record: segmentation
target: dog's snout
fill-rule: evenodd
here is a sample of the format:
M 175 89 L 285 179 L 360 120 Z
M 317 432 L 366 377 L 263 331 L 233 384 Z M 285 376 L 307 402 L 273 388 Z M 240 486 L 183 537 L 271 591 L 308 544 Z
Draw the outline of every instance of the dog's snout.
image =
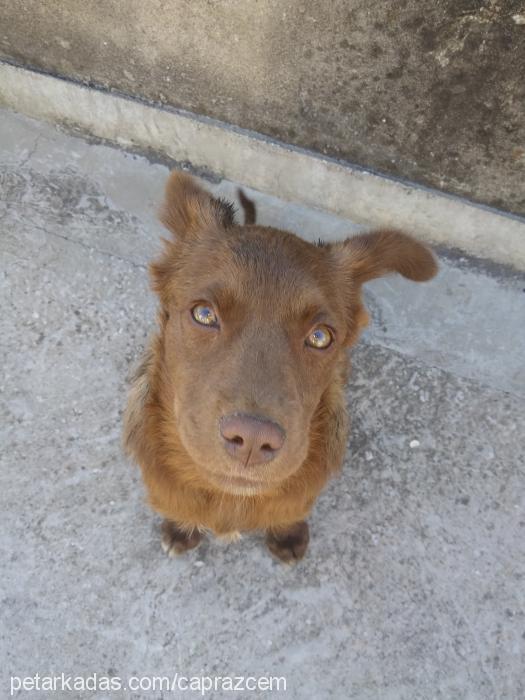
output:
M 274 459 L 283 446 L 285 439 L 284 430 L 277 424 L 269 420 L 244 414 L 235 414 L 223 417 L 220 421 L 220 432 L 226 451 L 238 461 L 242 462 L 246 466 L 253 466 L 268 462 Z

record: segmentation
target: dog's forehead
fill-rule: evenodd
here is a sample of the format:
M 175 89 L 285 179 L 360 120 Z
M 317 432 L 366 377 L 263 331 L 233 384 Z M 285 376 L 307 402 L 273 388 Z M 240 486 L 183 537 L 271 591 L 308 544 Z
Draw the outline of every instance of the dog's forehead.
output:
M 227 304 L 256 309 L 261 318 L 276 315 L 286 317 L 301 315 L 305 309 L 320 308 L 329 310 L 335 305 L 337 296 L 333 291 L 334 281 L 333 268 L 326 249 L 308 242 L 291 233 L 284 231 L 256 226 L 238 227 L 229 231 L 203 236 L 187 253 L 184 278 L 187 291 L 192 296 L 201 294 L 205 297 L 208 289 L 213 297 L 227 300 Z
M 241 227 L 232 235 L 227 238 L 227 244 L 233 263 L 240 271 L 244 271 L 248 274 L 263 274 L 272 278 L 276 277 L 280 279 L 288 275 L 299 275 L 315 279 L 320 271 L 327 266 L 324 251 L 291 233 L 277 229 L 254 226 L 249 227 Z

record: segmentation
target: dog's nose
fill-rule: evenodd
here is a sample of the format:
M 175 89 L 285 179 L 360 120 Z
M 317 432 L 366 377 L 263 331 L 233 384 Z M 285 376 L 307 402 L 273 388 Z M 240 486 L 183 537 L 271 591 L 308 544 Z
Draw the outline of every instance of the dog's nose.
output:
M 271 461 L 278 453 L 284 444 L 285 436 L 284 430 L 277 424 L 269 420 L 243 414 L 235 414 L 223 417 L 220 421 L 220 433 L 223 439 L 225 448 L 229 454 L 246 466 L 253 466 Z

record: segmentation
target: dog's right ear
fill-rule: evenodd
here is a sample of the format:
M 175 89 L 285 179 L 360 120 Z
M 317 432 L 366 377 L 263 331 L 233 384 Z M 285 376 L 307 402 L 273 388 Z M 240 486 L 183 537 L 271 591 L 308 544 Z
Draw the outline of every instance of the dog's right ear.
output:
M 234 212 L 233 205 L 214 197 L 200 186 L 192 177 L 183 172 L 173 171 L 167 180 L 164 203 L 160 213 L 160 220 L 173 235 L 174 240 L 162 239 L 164 250 L 160 257 L 149 265 L 152 288 L 158 294 L 163 305 L 167 307 L 173 295 L 174 283 L 180 260 L 180 251 L 179 244 L 194 240 L 201 233 L 212 230 L 223 230 L 234 225 Z
M 227 228 L 234 225 L 234 212 L 233 205 L 221 199 L 217 199 L 201 187 L 197 183 L 190 175 L 179 171 L 173 171 L 169 176 L 166 186 L 164 203 L 160 215 L 161 221 L 177 240 L 182 240 L 196 234 L 204 229 L 215 228 Z

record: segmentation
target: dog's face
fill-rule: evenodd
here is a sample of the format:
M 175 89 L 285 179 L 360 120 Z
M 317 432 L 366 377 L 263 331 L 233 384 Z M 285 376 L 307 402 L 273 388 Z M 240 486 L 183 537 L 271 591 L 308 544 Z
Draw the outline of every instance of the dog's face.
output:
M 404 235 L 386 231 L 327 246 L 314 246 L 287 232 L 255 226 L 235 226 L 230 206 L 211 197 L 187 176 L 176 172 L 169 179 L 163 221 L 174 235 L 162 258 L 151 267 L 154 286 L 160 297 L 166 321 L 163 337 L 164 380 L 173 387 L 173 412 L 181 442 L 199 471 L 199 475 L 214 488 L 237 494 L 253 494 L 271 491 L 301 466 L 309 450 L 312 420 L 322 396 L 341 369 L 345 350 L 356 338 L 367 317 L 361 303 L 360 288 L 363 281 L 395 270 L 415 280 L 429 279 L 435 272 L 435 261 L 426 248 Z

